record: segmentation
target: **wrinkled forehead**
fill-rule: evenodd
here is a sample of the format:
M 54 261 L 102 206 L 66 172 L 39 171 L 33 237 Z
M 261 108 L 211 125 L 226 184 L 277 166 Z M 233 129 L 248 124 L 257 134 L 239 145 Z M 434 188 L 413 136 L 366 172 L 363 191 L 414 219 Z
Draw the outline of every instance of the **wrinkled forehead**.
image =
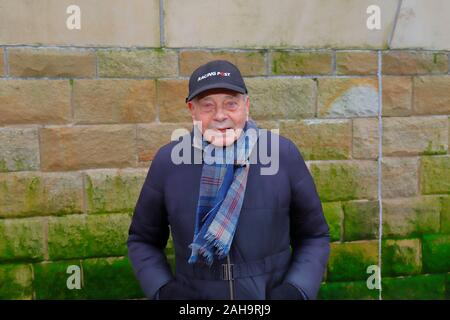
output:
M 221 88 L 217 88 L 213 89 L 207 90 L 199 94 L 196 98 L 198 100 L 212 100 L 216 97 L 222 96 L 225 98 L 237 98 L 241 96 L 241 93 L 229 89 Z

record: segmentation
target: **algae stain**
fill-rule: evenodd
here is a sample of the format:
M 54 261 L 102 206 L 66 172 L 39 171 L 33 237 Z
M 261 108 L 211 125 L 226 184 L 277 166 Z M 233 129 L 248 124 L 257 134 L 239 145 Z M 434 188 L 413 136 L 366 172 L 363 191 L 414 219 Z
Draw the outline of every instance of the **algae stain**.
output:
M 8 170 L 6 160 L 2 159 L 0 159 L 0 172 L 7 172 Z
M 447 152 L 447 148 L 443 145 L 439 145 L 437 148 L 433 146 L 433 142 L 430 140 L 429 139 L 427 146 L 423 152 L 420 154 L 425 155 L 433 155 L 446 154 Z
M 15 168 L 16 171 L 24 171 L 30 168 L 26 163 L 24 158 L 20 157 L 16 157 L 13 159 Z
M 433 63 L 436 64 L 437 64 L 437 58 L 438 54 L 437 53 L 433 53 Z
M 165 49 L 161 47 L 160 47 L 153 49 L 153 52 L 157 54 L 163 54 L 165 53 Z
M 27 208 L 31 210 L 35 210 L 38 206 L 39 202 L 39 195 L 40 191 L 42 188 L 42 183 L 40 177 L 36 176 L 32 178 L 25 191 L 25 201 Z
M 104 211 L 106 206 L 106 201 L 102 194 L 102 192 L 98 189 L 100 188 L 94 187 L 94 186 L 90 177 L 88 176 L 87 175 L 86 180 L 87 185 L 86 189 L 88 204 L 90 208 L 90 210 L 97 212 L 98 211 Z

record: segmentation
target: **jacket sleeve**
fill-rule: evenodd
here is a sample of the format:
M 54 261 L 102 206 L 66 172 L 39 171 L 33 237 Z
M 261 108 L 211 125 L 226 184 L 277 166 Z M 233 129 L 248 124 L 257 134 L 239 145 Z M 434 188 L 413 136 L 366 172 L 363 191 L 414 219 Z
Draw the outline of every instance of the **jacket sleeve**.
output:
M 134 211 L 127 241 L 128 249 L 128 253 L 134 272 L 147 298 L 155 300 L 158 289 L 171 280 L 173 277 L 171 270 L 164 252 L 169 236 L 169 228 L 166 209 L 164 203 L 163 185 L 162 181 L 164 176 L 163 163 L 157 154 L 153 160 L 141 191 Z
M 285 277 L 284 281 L 293 285 L 305 293 L 308 299 L 315 299 L 319 290 L 330 252 L 330 245 L 329 228 L 324 216 L 321 203 L 312 177 L 300 153 L 295 145 L 289 140 L 289 148 L 288 163 L 291 185 L 290 228 L 290 236 L 293 253 L 291 264 Z

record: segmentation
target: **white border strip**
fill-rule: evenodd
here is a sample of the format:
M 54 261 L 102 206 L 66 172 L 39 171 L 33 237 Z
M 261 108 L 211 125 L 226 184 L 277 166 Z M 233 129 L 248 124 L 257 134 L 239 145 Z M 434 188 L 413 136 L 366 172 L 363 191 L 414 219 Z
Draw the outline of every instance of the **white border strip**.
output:
M 378 152 L 378 182 L 377 186 L 379 209 L 379 246 L 378 250 L 379 284 L 379 300 L 382 300 L 382 281 L 381 277 L 382 263 L 382 235 L 383 227 L 382 229 L 383 218 L 382 214 L 383 210 L 382 205 L 382 144 L 383 131 L 382 126 L 382 66 L 382 54 L 381 50 L 378 50 L 378 68 L 377 72 L 378 84 L 378 131 L 379 135 Z

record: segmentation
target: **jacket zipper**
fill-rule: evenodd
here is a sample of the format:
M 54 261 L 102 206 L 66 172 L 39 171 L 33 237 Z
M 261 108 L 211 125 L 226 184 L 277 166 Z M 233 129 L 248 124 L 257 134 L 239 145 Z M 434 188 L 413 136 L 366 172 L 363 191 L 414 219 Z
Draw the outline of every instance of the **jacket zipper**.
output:
M 231 249 L 229 253 L 227 256 L 227 263 L 226 265 L 227 271 L 226 271 L 229 284 L 230 298 L 230 300 L 234 300 L 235 299 L 234 290 L 234 278 L 231 261 L 230 262 Z

